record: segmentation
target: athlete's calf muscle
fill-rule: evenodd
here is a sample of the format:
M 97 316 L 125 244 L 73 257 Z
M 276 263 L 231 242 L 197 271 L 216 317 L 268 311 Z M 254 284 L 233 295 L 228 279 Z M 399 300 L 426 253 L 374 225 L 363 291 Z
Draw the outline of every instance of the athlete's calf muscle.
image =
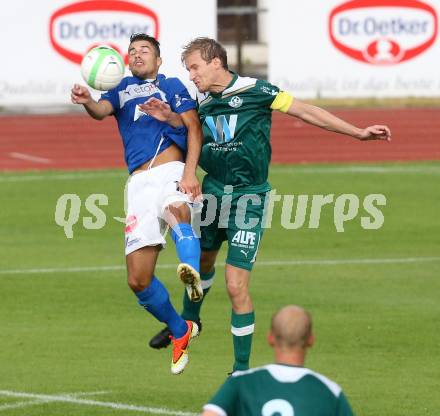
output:
M 213 271 L 214 269 L 216 259 L 218 252 L 218 250 L 212 251 L 204 251 L 202 250 L 201 254 L 200 265 L 200 269 L 201 273 L 209 273 Z

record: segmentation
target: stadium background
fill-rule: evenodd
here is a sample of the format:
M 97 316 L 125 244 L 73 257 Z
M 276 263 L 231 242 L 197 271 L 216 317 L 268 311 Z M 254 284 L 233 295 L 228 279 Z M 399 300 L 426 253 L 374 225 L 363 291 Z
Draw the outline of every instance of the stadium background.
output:
M 439 356 L 439 223 L 440 127 L 437 22 L 439 2 L 371 1 L 369 15 L 378 16 L 377 8 L 393 5 L 396 19 L 426 19 L 431 30 L 423 39 L 398 38 L 402 50 L 434 38 L 433 43 L 408 61 L 383 64 L 357 61 L 334 47 L 327 32 L 329 15 L 344 1 L 328 0 L 314 18 L 322 19 L 314 25 L 305 21 L 298 29 L 302 32 L 311 25 L 315 36 L 288 36 L 286 26 L 272 24 L 283 15 L 302 20 L 309 8 L 280 1 L 191 1 L 181 8 L 180 2 L 132 2 L 157 12 L 164 52 L 176 62 L 168 66 L 186 76 L 177 59 L 185 38 L 204 34 L 217 37 L 227 45 L 233 67 L 247 75 L 292 80 L 306 72 L 323 68 L 323 82 L 301 83 L 317 88 L 299 93 L 359 126 L 385 122 L 393 131 L 392 143 L 360 143 L 313 128 L 299 121 L 274 113 L 272 141 L 273 151 L 272 184 L 280 195 L 355 194 L 362 200 L 366 195 L 381 193 L 387 197 L 384 226 L 378 230 L 364 230 L 359 223 L 363 212 L 345 225 L 345 233 L 335 232 L 333 206 L 323 208 L 319 229 L 284 230 L 280 223 L 281 207 L 275 207 L 273 227 L 266 234 L 251 282 L 258 320 L 251 365 L 260 365 L 272 360 L 264 339 L 271 312 L 285 303 L 297 303 L 309 309 L 314 317 L 318 341 L 309 358 L 307 365 L 341 383 L 358 415 L 439 415 Z M 113 119 L 97 123 L 67 101 L 69 85 L 78 79 L 78 66 L 53 49 L 49 36 L 49 21 L 56 11 L 77 2 L 63 1 L 31 5 L 23 2 L 5 7 L 2 28 L 16 36 L 0 40 L 6 57 L 0 76 L 0 187 L 2 196 L 0 214 L 0 415 L 195 414 L 230 371 L 232 349 L 229 332 L 229 306 L 222 279 L 223 267 L 219 263 L 216 283 L 203 308 L 204 331 L 192 348 L 190 366 L 180 378 L 169 375 L 169 351 L 153 351 L 147 347 L 148 338 L 160 328 L 136 304 L 125 283 L 122 225 L 112 218 L 123 216 L 123 188 L 126 178 L 120 142 Z M 54 219 L 56 202 L 62 194 L 77 194 L 83 202 L 72 240 L 67 238 Z M 345 91 L 345 98 L 325 90 L 333 67 L 344 75 L 345 69 L 365 80 L 372 90 Z M 101 207 L 107 217 L 104 228 L 85 230 L 82 218 L 92 216 L 83 204 L 90 194 L 107 194 L 109 204 Z M 180 303 L 181 289 L 174 278 L 175 255 L 171 245 L 162 255 L 157 273 L 167 283 L 175 304 Z M 37 88 L 49 78 L 62 80 L 56 89 Z M 420 11 L 421 3 L 435 8 L 435 16 Z M 315 61 L 321 50 L 326 59 L 325 66 Z M 270 74 L 276 64 L 287 73 Z M 192 29 L 177 31 L 185 20 Z M 91 2 L 106 7 L 117 2 Z M 314 42 L 321 42 L 318 48 L 306 49 Z M 412 4 L 411 13 L 401 7 Z M 345 18 L 362 18 L 356 13 Z M 57 91 L 53 96 L 40 91 Z M 297 51 L 300 38 L 303 52 Z

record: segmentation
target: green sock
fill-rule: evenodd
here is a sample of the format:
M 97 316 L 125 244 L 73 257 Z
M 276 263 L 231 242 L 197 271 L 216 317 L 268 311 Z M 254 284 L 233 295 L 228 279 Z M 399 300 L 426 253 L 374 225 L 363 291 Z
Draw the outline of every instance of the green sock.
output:
M 196 321 L 200 319 L 200 312 L 202 304 L 213 283 L 214 279 L 215 269 L 211 272 L 207 273 L 200 273 L 204 295 L 203 299 L 199 302 L 192 302 L 189 298 L 186 290 L 184 291 L 183 302 L 183 310 L 181 316 L 186 320 Z
M 249 361 L 252 343 L 252 336 L 254 331 L 255 315 L 253 311 L 245 314 L 237 314 L 232 310 L 231 321 L 231 331 L 233 335 L 234 356 L 235 360 L 233 368 L 233 371 L 240 370 L 245 370 L 249 369 Z

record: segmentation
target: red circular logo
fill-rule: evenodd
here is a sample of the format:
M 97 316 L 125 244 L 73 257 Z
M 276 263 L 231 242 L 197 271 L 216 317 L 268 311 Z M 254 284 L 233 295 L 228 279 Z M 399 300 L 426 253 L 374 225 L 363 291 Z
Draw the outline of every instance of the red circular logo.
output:
M 328 24 L 329 36 L 333 45 L 344 54 L 359 61 L 375 65 L 390 65 L 399 63 L 416 57 L 432 46 L 437 36 L 438 28 L 438 20 L 436 12 L 430 5 L 418 0 L 352 0 L 339 5 L 331 11 Z
M 59 9 L 52 14 L 49 24 L 49 35 L 52 46 L 60 55 L 74 63 L 80 64 L 84 55 L 94 46 L 105 44 L 111 46 L 119 52 L 126 50 L 130 34 L 141 32 L 146 33 L 158 39 L 159 35 L 159 20 L 157 14 L 145 6 L 122 0 L 89 0 L 74 3 Z M 127 64 L 128 58 L 126 51 L 122 55 Z

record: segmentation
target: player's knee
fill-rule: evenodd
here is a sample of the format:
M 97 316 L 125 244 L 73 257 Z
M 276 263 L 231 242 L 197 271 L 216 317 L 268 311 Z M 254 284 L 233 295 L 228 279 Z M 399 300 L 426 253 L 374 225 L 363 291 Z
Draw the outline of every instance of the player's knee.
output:
M 147 288 L 151 282 L 152 278 L 153 277 L 145 274 L 141 274 L 137 272 L 130 272 L 127 277 L 127 281 L 128 285 L 132 291 L 136 292 L 140 292 Z
M 177 223 L 189 223 L 191 219 L 191 213 L 188 206 L 184 203 L 180 203 L 179 205 L 173 206 L 175 205 L 170 205 L 166 208 L 165 213 L 166 221 L 172 226 Z
M 231 279 L 226 282 L 227 291 L 230 298 L 235 301 L 239 303 L 241 302 L 239 301 L 245 301 L 248 296 L 249 297 L 247 284 L 243 281 L 239 280 L 233 280 Z

